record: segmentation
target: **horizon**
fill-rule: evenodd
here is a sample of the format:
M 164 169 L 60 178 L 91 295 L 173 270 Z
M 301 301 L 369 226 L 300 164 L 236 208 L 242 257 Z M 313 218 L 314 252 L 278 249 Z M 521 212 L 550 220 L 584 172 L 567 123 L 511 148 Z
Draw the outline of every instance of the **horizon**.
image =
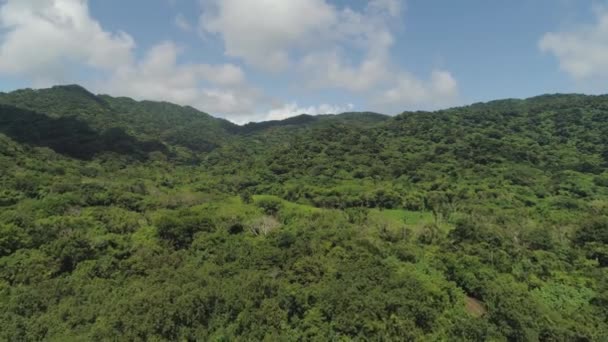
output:
M 4 91 L 0 91 L 0 94 L 9 94 L 13 92 L 25 90 L 39 91 L 50 90 L 54 88 L 79 87 L 95 96 L 109 96 L 113 98 L 127 98 L 139 102 L 167 103 L 167 104 L 191 108 L 203 114 L 206 114 L 217 119 L 222 119 L 238 126 L 245 126 L 249 124 L 263 123 L 267 122 L 278 121 L 278 122 L 301 116 L 335 116 L 345 114 L 375 114 L 389 117 L 394 117 L 406 113 L 427 112 L 431 113 L 468 107 L 476 105 L 490 104 L 494 102 L 513 100 L 524 101 L 546 96 L 570 96 L 570 95 L 595 97 L 596 96 L 608 96 L 608 93 L 597 94 L 577 93 L 546 93 L 520 98 L 513 97 L 509 98 L 499 98 L 482 101 L 451 106 L 447 107 L 428 110 L 418 109 L 405 110 L 394 114 L 383 113 L 378 111 L 356 111 L 358 110 L 329 113 L 305 113 L 307 112 L 295 113 L 290 116 L 282 118 L 253 121 L 243 121 L 239 122 L 220 116 L 208 111 L 186 104 L 181 104 L 165 100 L 145 99 L 147 98 L 137 99 L 128 96 L 116 95 L 112 95 L 104 93 L 96 93 L 82 85 L 74 83 L 70 84 L 58 84 L 46 87 L 36 88 L 31 87 L 21 88 Z
M 163 101 L 189 106 L 238 123 L 278 120 L 304 113 L 312 115 L 348 112 L 375 112 L 393 115 L 406 111 L 446 109 L 499 99 L 523 99 L 543 94 L 566 93 L 602 94 L 607 92 L 608 54 L 608 1 L 535 1 L 519 0 L 505 4 L 490 4 L 476 0 L 456 4 L 442 0 L 425 1 L 407 0 L 305 0 L 252 2 L 245 0 L 163 0 L 143 1 L 51 0 L 41 3 L 31 0 L 2 0 L 0 9 L 0 91 L 28 88 L 38 89 L 58 84 L 80 84 L 94 93 L 129 97 L 139 100 Z

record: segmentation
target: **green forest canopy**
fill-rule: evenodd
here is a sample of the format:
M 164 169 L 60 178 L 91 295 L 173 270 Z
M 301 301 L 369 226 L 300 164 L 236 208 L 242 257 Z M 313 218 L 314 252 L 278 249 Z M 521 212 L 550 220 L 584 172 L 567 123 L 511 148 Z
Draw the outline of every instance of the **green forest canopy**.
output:
M 546 95 L 524 100 L 504 100 L 433 112 L 407 112 L 392 118 L 374 113 L 309 116 L 238 126 L 185 106 L 95 95 L 76 85 L 39 90 L 21 90 L 0 95 L 0 340 L 255 340 L 385 340 L 608 341 L 608 96 Z

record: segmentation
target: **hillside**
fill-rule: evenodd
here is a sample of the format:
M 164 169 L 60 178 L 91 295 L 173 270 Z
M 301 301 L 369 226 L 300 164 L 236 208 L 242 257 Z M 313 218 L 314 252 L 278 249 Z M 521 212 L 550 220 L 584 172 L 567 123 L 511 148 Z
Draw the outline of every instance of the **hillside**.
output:
M 317 116 L 303 115 L 287 119 L 239 126 L 191 108 L 165 103 L 95 95 L 80 86 L 60 86 L 47 89 L 0 93 L 0 333 L 0 340 L 293 340 L 608 341 L 608 96 L 545 95 L 524 100 L 503 100 L 432 112 L 405 112 L 393 118 L 372 112 Z

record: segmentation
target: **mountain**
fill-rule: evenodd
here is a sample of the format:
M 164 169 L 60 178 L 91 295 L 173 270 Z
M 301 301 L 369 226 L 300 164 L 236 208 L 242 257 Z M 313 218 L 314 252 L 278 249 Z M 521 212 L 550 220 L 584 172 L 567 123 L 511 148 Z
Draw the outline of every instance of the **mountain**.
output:
M 81 121 L 98 130 L 104 130 L 118 128 L 135 137 L 147 140 L 159 140 L 163 143 L 186 147 L 193 150 L 200 151 L 212 149 L 225 139 L 229 130 L 236 126 L 227 121 L 212 117 L 191 107 L 185 107 L 163 102 L 142 101 L 138 102 L 128 98 L 114 98 L 106 95 L 96 96 L 79 86 L 75 85 L 70 85 L 38 90 L 22 90 L 0 95 L 0 103 L 37 112 L 56 118 L 70 117 Z
M 157 141 L 141 141 L 129 135 L 121 128 L 116 127 L 107 129 L 100 132 L 94 129 L 85 121 L 73 116 L 67 116 L 53 117 L 36 112 L 11 106 L 0 104 L 0 132 L 20 143 L 36 146 L 48 147 L 56 152 L 80 159 L 90 159 L 100 153 L 105 151 L 145 158 L 145 154 L 154 151 L 161 151 L 166 152 L 166 147 Z
M 39 113 L 52 118 L 73 118 L 101 131 L 118 128 L 135 137 L 146 140 L 158 140 L 169 145 L 181 146 L 197 152 L 211 151 L 236 134 L 251 134 L 275 127 L 312 125 L 320 122 L 339 121 L 348 122 L 354 125 L 365 125 L 387 120 L 387 116 L 374 113 L 346 113 L 338 115 L 326 115 L 318 116 L 302 115 L 284 120 L 255 123 L 239 126 L 224 119 L 215 118 L 205 113 L 188 106 L 181 106 L 165 102 L 139 101 L 124 97 L 117 98 L 106 95 L 95 95 L 79 85 L 68 85 L 36 90 L 27 89 L 6 93 L 0 93 L 0 103 L 20 109 Z
M 573 94 L 544 95 L 523 100 L 507 99 L 431 112 L 407 112 L 391 117 L 375 113 L 350 113 L 314 116 L 302 115 L 284 120 L 237 125 L 191 108 L 165 103 L 93 94 L 79 86 L 60 86 L 51 88 L 0 93 L 0 330 L 0 340 L 239 340 L 608 341 L 608 97 Z
M 317 115 L 313 116 L 307 114 L 303 114 L 282 120 L 277 120 L 254 123 L 249 123 L 236 129 L 235 131 L 241 133 L 251 133 L 265 130 L 276 127 L 297 127 L 327 124 L 333 122 L 337 122 L 348 123 L 353 125 L 366 126 L 373 125 L 388 120 L 390 117 L 382 114 L 367 112 L 360 112 L 358 113 L 351 113 L 333 114 Z

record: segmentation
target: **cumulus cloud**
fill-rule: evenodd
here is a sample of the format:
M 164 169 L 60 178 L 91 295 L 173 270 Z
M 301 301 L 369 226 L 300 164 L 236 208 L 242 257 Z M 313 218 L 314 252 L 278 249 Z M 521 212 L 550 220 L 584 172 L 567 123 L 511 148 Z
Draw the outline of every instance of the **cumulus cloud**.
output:
M 0 3 L 0 29 L 5 32 L 0 38 L 0 74 L 11 74 L 29 78 L 35 85 L 42 86 L 64 82 L 79 82 L 97 91 L 119 96 L 131 96 L 137 99 L 164 100 L 192 106 L 219 115 L 247 114 L 253 112 L 260 98 L 259 91 L 246 84 L 246 78 L 242 68 L 232 64 L 178 63 L 178 57 L 183 51 L 172 42 L 160 43 L 150 49 L 141 60 L 136 61 L 134 57 L 135 41 L 125 32 L 112 33 L 105 31 L 97 21 L 90 16 L 87 0 L 6 0 Z M 79 79 L 77 72 L 83 66 L 102 72 L 101 80 Z
M 87 0 L 5 0 L 0 8 L 0 29 L 5 32 L 2 38 L 0 48 L 0 72 L 12 74 L 26 74 L 40 81 L 51 81 L 60 72 L 65 72 L 66 63 L 82 63 L 87 66 L 109 70 L 132 62 L 132 50 L 135 44 L 132 38 L 124 32 L 110 33 L 103 30 L 98 22 L 89 15 Z
M 317 51 L 308 52 L 301 60 L 299 64 L 301 75 L 308 79 L 308 85 L 317 88 L 339 88 L 359 92 L 367 91 L 390 78 L 392 74 L 389 51 L 394 42 L 394 38 L 388 25 L 392 17 L 398 15 L 399 11 L 395 5 L 400 3 L 395 0 L 377 0 L 369 2 L 367 8 L 360 13 L 349 8 L 345 8 L 337 14 L 338 21 L 327 35 L 335 37 L 331 45 Z M 352 49 L 357 50 L 363 57 L 358 60 L 349 59 L 346 55 L 353 55 Z M 350 53 L 344 53 L 347 49 Z
M 135 41 L 128 33 L 107 31 L 90 14 L 87 0 L 0 0 L 0 74 L 8 74 L 32 81 L 37 86 L 63 82 L 76 82 L 111 95 L 126 95 L 138 99 L 165 100 L 187 105 L 240 122 L 252 120 L 279 119 L 303 113 L 334 113 L 352 110 L 352 106 L 324 105 L 301 107 L 296 103 L 268 97 L 263 92 L 249 84 L 243 69 L 234 63 L 212 64 L 184 61 L 183 50 L 173 42 L 162 42 L 143 52 L 143 57 L 137 58 Z M 355 10 L 347 6 L 338 7 L 327 0 L 200 0 L 202 4 L 200 27 L 205 35 L 221 37 L 227 55 L 238 58 L 253 67 L 264 71 L 285 72 L 306 89 L 317 91 L 327 88 L 346 90 L 376 106 L 374 111 L 406 105 L 435 105 L 451 101 L 458 93 L 457 82 L 448 71 L 435 71 L 425 80 L 416 77 L 392 63 L 390 51 L 395 41 L 392 27 L 404 11 L 403 0 L 370 0 L 361 8 Z M 175 25 L 188 32 L 196 29 L 179 13 L 175 18 Z M 270 103 L 281 103 L 273 107 Z
M 542 51 L 551 53 L 556 56 L 559 61 L 560 68 L 571 76 L 576 79 L 582 79 L 598 77 L 608 77 L 608 10 L 601 8 L 596 9 L 597 19 L 596 24 L 583 26 L 569 30 L 558 32 L 550 32 L 545 34 L 539 42 L 539 46 Z
M 339 88 L 357 92 L 362 92 L 367 91 L 391 77 L 391 73 L 387 65 L 388 61 L 383 58 L 368 58 L 357 64 L 350 63 L 337 51 L 326 53 L 312 53 L 306 56 L 302 61 L 300 65 L 300 73 L 307 79 L 306 83 L 309 87 L 316 88 Z
M 247 0 L 202 0 L 203 12 L 201 18 L 201 26 L 207 32 L 217 34 L 223 38 L 227 55 L 242 58 L 247 62 L 263 69 L 276 71 L 285 69 L 290 64 L 290 49 L 305 44 L 310 44 L 314 38 L 323 37 L 324 33 L 335 23 L 335 9 L 324 0 L 259 0 L 255 1 Z
M 131 96 L 137 99 L 161 99 L 191 106 L 216 114 L 226 115 L 237 114 L 245 114 L 252 111 L 258 98 L 258 91 L 246 85 L 245 76 L 242 70 L 237 66 L 230 64 L 215 65 L 203 64 L 179 64 L 178 59 L 181 49 L 171 42 L 164 42 L 153 47 L 139 63 L 118 68 L 110 79 L 96 86 L 96 89 L 110 94 Z
M 257 111 L 243 116 L 232 116 L 227 119 L 237 124 L 245 124 L 251 122 L 257 122 L 273 120 L 282 120 L 302 114 L 314 115 L 329 114 L 338 114 L 348 112 L 352 112 L 355 108 L 354 104 L 339 105 L 325 104 L 306 106 L 301 106 L 295 101 L 286 103 L 274 100 L 275 104 L 265 109 L 261 108 Z M 273 102 L 270 98 L 268 102 Z
M 456 103 L 458 96 L 458 84 L 449 71 L 434 70 L 429 80 L 424 81 L 418 79 L 407 73 L 403 73 L 395 78 L 396 85 L 384 91 L 376 98 L 375 103 L 384 108 L 389 108 L 393 111 L 401 111 L 406 107 L 414 105 L 430 109 L 452 105 Z
M 202 0 L 203 10 L 200 21 L 204 31 L 218 35 L 223 39 L 227 55 L 241 58 L 248 63 L 265 70 L 280 71 L 288 67 L 299 53 L 306 53 L 311 49 L 322 49 L 339 45 L 350 45 L 364 49 L 372 53 L 383 53 L 393 42 L 392 36 L 387 28 L 387 17 L 396 17 L 401 11 L 401 0 L 371 0 L 364 11 L 355 11 L 348 7 L 339 9 L 325 0 L 262 0 L 258 1 L 242 0 Z
M 391 49 L 395 41 L 393 30 L 394 22 L 399 20 L 404 10 L 403 0 L 370 0 L 363 8 L 337 7 L 324 0 L 263 0 L 259 1 L 239 0 L 202 0 L 203 6 L 201 25 L 204 31 L 219 36 L 224 42 L 226 54 L 243 59 L 246 63 L 263 70 L 281 71 L 291 66 L 288 70 L 295 73 L 298 79 L 298 85 L 303 85 L 310 90 L 333 89 L 347 90 L 365 98 L 379 110 L 392 110 L 399 105 L 409 105 L 427 108 L 446 103 L 453 103 L 458 95 L 458 84 L 448 71 L 433 71 L 428 80 L 418 79 L 392 62 Z
M 282 120 L 294 116 L 302 114 L 316 115 L 323 114 L 337 114 L 352 111 L 354 107 L 352 103 L 344 106 L 324 104 L 317 106 L 301 107 L 295 102 L 285 104 L 278 108 L 272 109 L 265 114 L 264 120 Z

